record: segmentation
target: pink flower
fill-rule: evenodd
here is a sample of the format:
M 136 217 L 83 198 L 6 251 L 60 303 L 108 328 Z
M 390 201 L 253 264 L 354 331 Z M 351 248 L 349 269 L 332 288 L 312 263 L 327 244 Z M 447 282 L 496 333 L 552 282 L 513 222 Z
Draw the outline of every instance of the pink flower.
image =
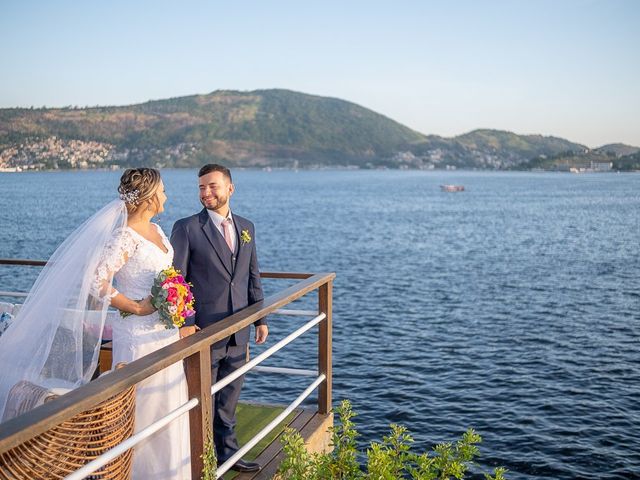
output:
M 173 303 L 177 300 L 178 296 L 177 289 L 174 287 L 169 287 L 168 290 L 167 301 Z

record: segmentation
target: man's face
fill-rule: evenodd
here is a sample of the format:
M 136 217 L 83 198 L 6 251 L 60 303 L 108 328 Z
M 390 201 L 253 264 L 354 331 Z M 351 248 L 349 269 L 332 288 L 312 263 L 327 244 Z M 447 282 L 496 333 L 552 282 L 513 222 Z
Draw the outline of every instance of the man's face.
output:
M 216 211 L 228 205 L 229 199 L 233 193 L 234 187 L 232 183 L 226 178 L 222 172 L 211 172 L 199 178 L 199 193 L 200 201 L 206 209 Z

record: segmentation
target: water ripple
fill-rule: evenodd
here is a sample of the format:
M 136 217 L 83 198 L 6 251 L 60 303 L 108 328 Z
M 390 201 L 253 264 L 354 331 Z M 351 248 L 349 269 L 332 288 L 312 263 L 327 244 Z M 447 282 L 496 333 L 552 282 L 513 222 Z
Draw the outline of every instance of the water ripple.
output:
M 264 270 L 337 271 L 334 292 L 334 399 L 350 398 L 357 412 L 362 446 L 386 433 L 390 422 L 403 423 L 412 432 L 419 450 L 452 439 L 472 426 L 484 437 L 480 467 L 506 466 L 512 479 L 568 479 L 607 480 L 640 478 L 640 250 L 640 176 L 427 172 L 271 172 L 237 171 L 234 209 L 255 221 L 261 266 Z M 114 195 L 118 173 L 88 172 L 64 174 L 0 175 L 0 184 L 7 207 L 0 210 L 3 235 L 0 257 L 46 258 L 75 225 Z M 160 223 L 169 231 L 174 220 L 198 210 L 194 171 L 167 171 L 163 173 L 169 201 Z M 307 379 L 248 375 L 243 397 L 284 404 L 306 387 Z M 316 339 L 303 337 L 292 344 L 273 364 L 314 368 Z M 0 269 L 0 284 L 27 288 L 35 276 L 35 271 Z M 271 322 L 272 339 L 278 340 L 300 320 L 274 317 Z M 464 183 L 468 190 L 461 194 L 442 194 L 437 186 L 442 183 Z M 283 283 L 266 282 L 267 292 L 277 291 Z M 47 198 L 36 195 L 46 186 Z

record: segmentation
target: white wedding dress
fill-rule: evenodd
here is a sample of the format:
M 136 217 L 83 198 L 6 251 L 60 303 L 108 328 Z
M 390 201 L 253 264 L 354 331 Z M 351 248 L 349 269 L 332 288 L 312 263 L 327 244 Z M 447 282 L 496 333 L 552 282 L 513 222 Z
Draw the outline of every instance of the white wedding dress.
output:
M 116 239 L 106 250 L 98 270 L 100 281 L 113 275 L 114 296 L 118 292 L 132 299 L 142 299 L 149 295 L 154 280 L 158 273 L 173 263 L 173 247 L 157 224 L 166 252 L 128 227 L 117 232 Z M 136 446 L 134 450 L 132 480 L 180 480 L 191 479 L 189 431 L 189 414 L 185 414 Z M 113 337 L 113 365 L 122 362 L 131 362 L 178 340 L 180 335 L 178 329 L 168 329 L 159 321 L 158 313 L 145 316 L 131 315 L 123 318 L 118 315 L 110 315 Z M 139 431 L 188 401 L 187 385 L 182 362 L 177 362 L 136 385 L 136 405 L 135 432 Z

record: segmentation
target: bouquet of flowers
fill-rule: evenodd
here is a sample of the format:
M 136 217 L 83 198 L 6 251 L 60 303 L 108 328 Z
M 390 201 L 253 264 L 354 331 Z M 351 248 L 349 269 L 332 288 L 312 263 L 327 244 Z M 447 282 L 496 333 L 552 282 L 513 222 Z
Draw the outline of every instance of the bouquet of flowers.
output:
M 160 318 L 167 328 L 180 328 L 185 322 L 186 318 L 193 316 L 196 313 L 193 307 L 194 299 L 191 289 L 191 284 L 185 281 L 184 277 L 174 267 L 170 267 L 161 271 L 154 281 L 151 292 L 152 296 L 151 303 L 157 309 Z

